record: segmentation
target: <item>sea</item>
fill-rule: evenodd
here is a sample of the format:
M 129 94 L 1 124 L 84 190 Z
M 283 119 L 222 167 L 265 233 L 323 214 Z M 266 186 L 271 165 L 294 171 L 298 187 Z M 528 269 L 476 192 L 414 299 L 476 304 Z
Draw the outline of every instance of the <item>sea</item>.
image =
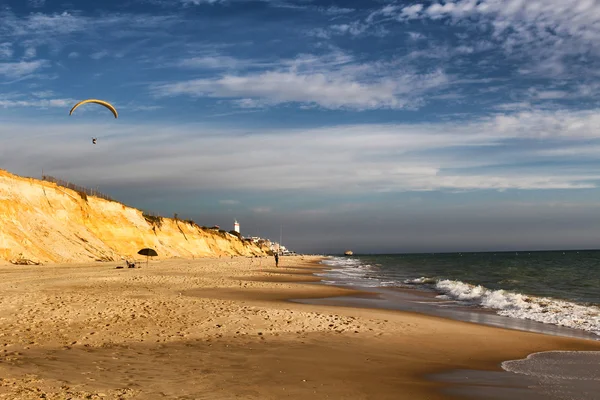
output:
M 356 305 L 413 311 L 467 321 L 549 334 L 600 340 L 600 251 L 582 250 L 576 251 L 465 252 L 461 253 L 395 254 L 331 256 L 321 261 L 327 268 L 318 274 L 325 284 L 357 288 L 381 294 L 380 300 L 356 299 Z M 454 383 L 453 394 L 475 399 L 600 399 L 600 352 L 545 352 L 531 355 L 524 360 L 507 360 L 501 365 L 505 372 L 453 371 L 434 379 Z M 336 299 L 325 300 L 334 305 Z M 348 304 L 353 299 L 345 299 L 343 303 Z
M 494 312 L 499 315 L 517 319 L 529 320 L 586 331 L 600 337 L 600 251 L 546 251 L 542 252 L 512 252 L 421 254 L 365 255 L 342 257 L 330 257 L 322 262 L 331 268 L 320 275 L 327 284 L 368 288 L 394 288 L 411 289 L 434 294 L 444 307 L 452 306 L 477 308 Z

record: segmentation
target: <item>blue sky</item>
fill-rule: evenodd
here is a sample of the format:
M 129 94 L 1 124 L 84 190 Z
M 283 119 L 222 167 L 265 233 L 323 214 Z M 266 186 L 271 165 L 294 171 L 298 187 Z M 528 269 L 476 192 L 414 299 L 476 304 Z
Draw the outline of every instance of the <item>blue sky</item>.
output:
M 598 207 L 600 117 L 598 99 L 600 91 L 600 3 L 592 0 L 464 0 L 440 2 L 401 1 L 223 0 L 143 0 L 75 2 L 31 0 L 2 2 L 0 17 L 0 167 L 21 175 L 39 176 L 42 169 L 49 174 L 103 191 L 139 208 L 196 219 L 200 224 L 229 226 L 236 217 L 245 233 L 278 238 L 280 225 L 284 226 L 284 242 L 301 251 L 341 251 L 347 247 L 360 251 L 448 251 L 594 247 L 600 230 Z M 69 107 L 83 98 L 99 98 L 112 102 L 120 112 L 117 121 L 101 106 L 87 105 L 68 116 Z M 92 135 L 99 137 L 97 146 L 90 145 Z

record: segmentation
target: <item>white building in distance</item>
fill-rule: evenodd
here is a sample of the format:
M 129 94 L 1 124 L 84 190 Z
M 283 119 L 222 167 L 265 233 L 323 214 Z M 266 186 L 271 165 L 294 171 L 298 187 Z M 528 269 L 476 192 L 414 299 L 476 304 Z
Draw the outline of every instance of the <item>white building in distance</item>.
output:
M 238 233 L 240 233 L 240 226 L 237 220 L 235 220 L 234 225 L 234 231 Z

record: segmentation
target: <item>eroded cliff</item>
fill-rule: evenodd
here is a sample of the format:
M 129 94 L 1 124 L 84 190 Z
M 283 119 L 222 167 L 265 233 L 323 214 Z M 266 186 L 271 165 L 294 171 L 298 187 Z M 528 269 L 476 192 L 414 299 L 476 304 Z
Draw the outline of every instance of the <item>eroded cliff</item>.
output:
M 156 219 L 146 218 L 141 211 L 118 203 L 91 196 L 81 195 L 75 191 L 52 183 L 31 178 L 23 178 L 0 169 L 0 261 L 14 262 L 27 260 L 44 263 L 59 263 L 101 261 L 115 261 L 123 259 L 142 259 L 137 253 L 143 247 L 152 247 L 159 253 L 159 258 L 243 255 L 248 256 L 264 254 L 266 249 L 228 234 L 201 228 L 194 224 L 168 218 Z

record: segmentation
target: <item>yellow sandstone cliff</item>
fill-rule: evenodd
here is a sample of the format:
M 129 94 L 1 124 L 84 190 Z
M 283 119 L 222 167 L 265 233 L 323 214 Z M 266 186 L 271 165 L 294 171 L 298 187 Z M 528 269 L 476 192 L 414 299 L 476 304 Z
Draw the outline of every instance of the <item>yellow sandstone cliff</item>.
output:
M 117 261 L 124 258 L 140 260 L 146 258 L 137 254 L 141 248 L 150 247 L 156 250 L 160 258 L 242 255 L 246 256 L 263 255 L 267 249 L 248 242 L 244 242 L 232 235 L 204 229 L 190 223 L 169 218 L 157 219 L 146 219 L 139 210 L 114 202 L 91 196 L 83 196 L 73 190 L 45 181 L 17 176 L 0 169 L 0 262 L 23 262 L 60 263 L 100 261 Z

